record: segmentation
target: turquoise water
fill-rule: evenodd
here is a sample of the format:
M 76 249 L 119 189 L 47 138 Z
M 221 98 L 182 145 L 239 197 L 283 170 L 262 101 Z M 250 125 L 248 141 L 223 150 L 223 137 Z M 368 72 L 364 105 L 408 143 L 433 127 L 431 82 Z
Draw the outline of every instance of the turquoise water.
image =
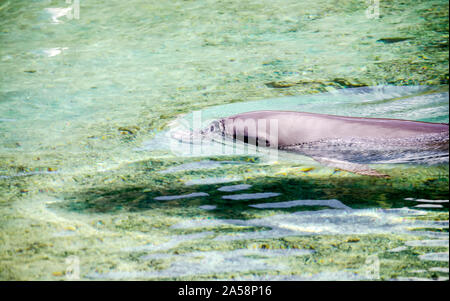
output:
M 0 279 L 67 280 L 74 276 L 84 279 L 213 279 L 338 280 L 448 279 L 448 164 L 384 164 L 376 167 L 391 174 L 390 180 L 365 177 L 323 166 L 307 157 L 282 156 L 276 162 L 256 153 L 220 156 L 207 152 L 194 156 L 173 152 L 167 134 L 178 124 L 189 125 L 193 112 L 201 112 L 204 121 L 252 110 L 279 109 L 354 116 L 394 118 L 448 123 L 448 3 L 444 1 L 380 1 L 380 18 L 368 17 L 366 1 L 169 1 L 81 1 L 79 8 L 64 1 L 0 1 Z

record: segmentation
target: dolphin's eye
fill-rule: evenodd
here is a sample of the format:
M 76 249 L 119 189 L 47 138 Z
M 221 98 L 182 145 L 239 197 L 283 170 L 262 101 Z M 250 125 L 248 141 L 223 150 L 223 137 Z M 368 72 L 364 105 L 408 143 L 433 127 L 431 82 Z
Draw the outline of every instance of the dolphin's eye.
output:
M 212 122 L 214 123 L 210 124 L 209 128 L 209 132 L 216 132 L 220 130 L 220 127 L 218 122 Z

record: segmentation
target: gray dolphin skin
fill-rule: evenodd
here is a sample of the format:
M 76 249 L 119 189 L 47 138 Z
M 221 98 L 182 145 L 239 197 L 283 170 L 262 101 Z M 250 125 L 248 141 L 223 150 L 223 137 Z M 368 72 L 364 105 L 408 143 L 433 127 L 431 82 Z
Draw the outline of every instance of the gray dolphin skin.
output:
M 349 117 L 312 113 L 288 111 L 252 111 L 217 120 L 198 133 L 203 136 L 217 135 L 255 145 L 259 147 L 275 147 L 281 150 L 303 154 L 311 157 L 322 164 L 365 175 L 380 176 L 386 176 L 370 168 L 364 164 L 375 163 L 406 163 L 410 162 L 427 163 L 448 161 L 449 137 L 449 124 L 379 118 Z
M 220 130 L 229 136 L 244 140 L 261 140 L 257 138 L 266 138 L 270 144 L 271 139 L 278 139 L 274 143 L 281 147 L 285 146 L 308 143 L 313 143 L 325 139 L 346 139 L 350 137 L 355 138 L 384 139 L 406 139 L 423 135 L 435 134 L 448 136 L 449 130 L 449 124 L 422 122 L 394 119 L 349 117 L 311 113 L 287 111 L 256 111 L 239 114 L 219 120 L 219 127 L 222 126 Z M 270 120 L 276 120 L 278 127 L 277 137 L 274 137 L 270 130 Z M 261 120 L 265 121 L 266 127 L 263 131 L 257 129 Z

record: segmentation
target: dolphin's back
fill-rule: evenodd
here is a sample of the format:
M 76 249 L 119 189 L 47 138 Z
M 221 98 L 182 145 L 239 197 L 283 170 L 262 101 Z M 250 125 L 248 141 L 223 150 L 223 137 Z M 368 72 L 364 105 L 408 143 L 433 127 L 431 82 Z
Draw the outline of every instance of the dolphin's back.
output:
M 377 139 L 384 139 L 388 138 L 395 139 L 408 138 L 431 134 L 448 135 L 449 129 L 449 124 L 394 119 L 378 118 L 352 117 L 292 111 L 253 111 L 232 116 L 228 118 L 234 121 L 251 119 L 258 120 L 275 120 L 278 125 L 278 144 L 282 146 L 295 144 L 306 143 L 327 139 L 343 139 L 354 138 Z

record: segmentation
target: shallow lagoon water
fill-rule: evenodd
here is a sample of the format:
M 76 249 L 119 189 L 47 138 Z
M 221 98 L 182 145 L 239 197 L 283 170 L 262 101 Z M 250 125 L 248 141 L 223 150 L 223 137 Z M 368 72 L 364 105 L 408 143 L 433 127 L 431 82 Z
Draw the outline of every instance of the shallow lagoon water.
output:
M 79 279 L 238 279 L 261 280 L 350 280 L 381 279 L 440 280 L 448 278 L 448 183 L 448 163 L 417 164 L 389 163 L 376 167 L 391 174 L 390 180 L 364 177 L 325 167 L 306 157 L 283 156 L 274 162 L 259 154 L 218 156 L 208 152 L 195 156 L 172 152 L 166 135 L 178 121 L 190 119 L 194 112 L 201 112 L 204 121 L 255 109 L 281 109 L 355 116 L 397 118 L 448 123 L 448 1 L 404 1 L 400 3 L 380 1 L 380 19 L 367 19 L 365 1 L 282 1 L 229 1 L 173 1 L 167 2 L 113 1 L 81 2 L 79 19 L 69 19 L 66 1 L 5 1 L 0 6 L 0 279 L 69 280 L 74 262 L 79 265 Z M 246 191 L 220 188 L 245 184 Z

